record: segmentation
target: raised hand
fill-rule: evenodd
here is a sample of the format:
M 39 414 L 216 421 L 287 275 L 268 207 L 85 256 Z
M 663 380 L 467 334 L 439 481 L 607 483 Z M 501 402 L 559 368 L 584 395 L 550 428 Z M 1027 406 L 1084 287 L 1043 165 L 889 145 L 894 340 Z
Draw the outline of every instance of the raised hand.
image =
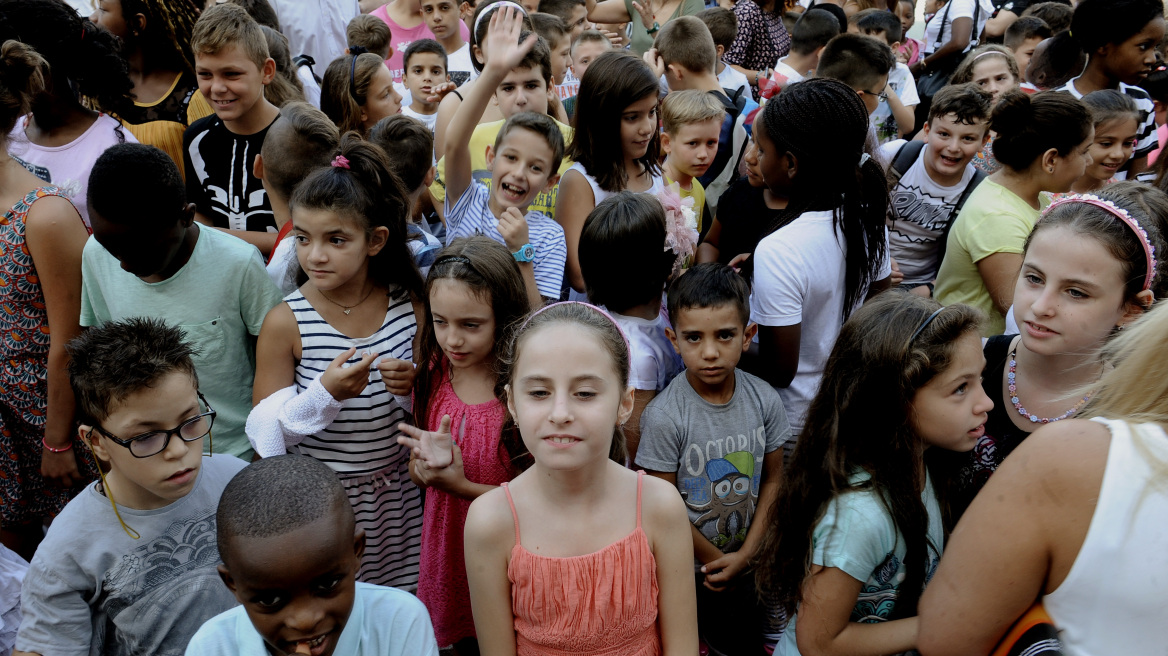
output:
M 646 11 L 640 3 L 635 0 L 632 3 L 633 8 L 636 10 L 646 30 L 652 29 L 654 22 L 655 22 L 653 13 L 650 11 Z
M 491 17 L 484 45 L 490 54 L 487 66 L 497 72 L 502 72 L 504 76 L 518 65 L 526 54 L 534 47 L 538 35 L 532 33 L 523 42 L 519 42 L 522 26 L 522 15 L 513 7 L 508 6 L 494 12 Z
M 338 401 L 343 401 L 360 395 L 368 385 L 370 371 L 374 360 L 379 356 L 375 353 L 367 353 L 357 362 L 345 367 L 345 363 L 356 353 L 356 349 L 351 347 L 336 357 L 327 367 L 321 378 L 321 383 L 334 399 Z
M 451 424 L 451 419 L 449 415 L 443 415 L 438 432 L 428 431 L 403 423 L 399 424 L 398 428 L 404 435 L 398 436 L 397 440 L 400 445 L 410 448 L 415 459 L 420 461 L 427 467 L 431 469 L 438 469 L 446 467 L 453 462 L 453 441 L 450 428 Z

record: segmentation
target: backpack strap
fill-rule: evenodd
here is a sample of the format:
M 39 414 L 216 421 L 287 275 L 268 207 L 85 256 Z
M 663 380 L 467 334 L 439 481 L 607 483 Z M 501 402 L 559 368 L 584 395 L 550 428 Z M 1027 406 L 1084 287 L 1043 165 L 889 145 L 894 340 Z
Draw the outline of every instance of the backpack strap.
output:
M 949 220 L 946 224 L 939 240 L 939 251 L 940 257 L 938 261 L 943 261 L 947 244 L 947 239 L 950 231 L 965 204 L 974 191 L 987 176 L 983 171 L 975 169 L 975 172 L 970 181 L 965 188 L 954 207 Z
M 893 188 L 903 176 L 919 158 L 923 150 L 926 143 L 922 141 L 910 140 L 903 144 L 897 151 L 893 158 L 889 171 L 890 174 L 896 174 L 891 180 Z

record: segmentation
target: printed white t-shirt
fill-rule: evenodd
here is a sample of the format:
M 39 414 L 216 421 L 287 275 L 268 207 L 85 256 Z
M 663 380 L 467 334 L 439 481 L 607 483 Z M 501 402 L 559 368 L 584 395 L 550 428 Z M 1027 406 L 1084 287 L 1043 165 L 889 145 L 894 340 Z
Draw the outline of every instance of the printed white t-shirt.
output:
M 895 66 L 889 73 L 888 83 L 904 106 L 911 107 L 918 105 L 920 100 L 914 79 L 909 69 L 905 64 L 897 62 Z M 899 138 L 899 128 L 892 114 L 888 102 L 882 100 L 871 116 L 871 121 L 876 131 L 878 142 L 882 144 Z

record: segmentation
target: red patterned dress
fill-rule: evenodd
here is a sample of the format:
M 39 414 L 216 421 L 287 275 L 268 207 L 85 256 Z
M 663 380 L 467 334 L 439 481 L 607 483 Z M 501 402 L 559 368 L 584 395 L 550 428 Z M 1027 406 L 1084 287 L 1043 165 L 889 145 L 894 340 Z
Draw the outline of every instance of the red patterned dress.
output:
M 47 366 L 50 338 L 45 301 L 35 266 L 25 241 L 25 220 L 33 203 L 46 196 L 68 197 L 54 185 L 35 188 L 0 217 L 0 525 L 16 525 L 56 515 L 80 488 L 64 489 L 46 485 L 40 474 L 40 467 L 47 406 Z M 90 458 L 79 457 L 83 475 L 91 478 L 97 475 Z M 75 448 L 81 448 L 79 441 L 75 440 Z

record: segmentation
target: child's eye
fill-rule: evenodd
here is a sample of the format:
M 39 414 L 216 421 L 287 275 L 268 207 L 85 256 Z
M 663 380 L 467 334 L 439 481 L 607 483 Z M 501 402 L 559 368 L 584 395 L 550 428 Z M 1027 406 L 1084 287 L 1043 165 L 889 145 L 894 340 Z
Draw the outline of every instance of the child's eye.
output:
M 548 391 L 540 389 L 533 389 L 528 392 L 528 396 L 535 399 L 544 399 L 551 395 Z
M 509 161 L 516 161 L 517 157 L 514 155 L 509 153 L 503 156 Z
M 338 576 L 325 582 L 318 587 L 318 593 L 325 594 L 335 592 L 342 581 L 344 580 L 344 576 Z
M 293 238 L 295 239 L 297 244 L 302 245 L 306 245 L 308 242 L 308 238 L 303 235 L 295 235 Z
M 263 610 L 270 611 L 277 610 L 285 604 L 285 600 L 281 595 L 272 593 L 262 594 L 252 599 L 253 604 L 259 607 Z
M 723 331 L 718 334 L 718 338 L 721 340 L 726 341 L 733 339 L 734 335 L 733 331 Z
M 969 385 L 968 383 L 963 383 L 954 390 L 954 394 L 964 395 L 968 389 Z
M 339 246 L 344 244 L 345 242 L 344 238 L 338 237 L 334 237 L 330 239 L 330 243 L 334 244 Z
M 1039 285 L 1043 282 L 1040 277 L 1036 275 L 1031 273 L 1026 275 L 1025 280 L 1030 284 L 1035 285 Z
M 580 390 L 576 392 L 576 396 L 583 399 L 590 399 L 596 397 L 597 393 L 593 391 L 589 390 Z
M 1071 288 L 1067 290 L 1068 295 L 1076 299 L 1084 299 L 1089 298 L 1087 294 L 1080 290 Z

